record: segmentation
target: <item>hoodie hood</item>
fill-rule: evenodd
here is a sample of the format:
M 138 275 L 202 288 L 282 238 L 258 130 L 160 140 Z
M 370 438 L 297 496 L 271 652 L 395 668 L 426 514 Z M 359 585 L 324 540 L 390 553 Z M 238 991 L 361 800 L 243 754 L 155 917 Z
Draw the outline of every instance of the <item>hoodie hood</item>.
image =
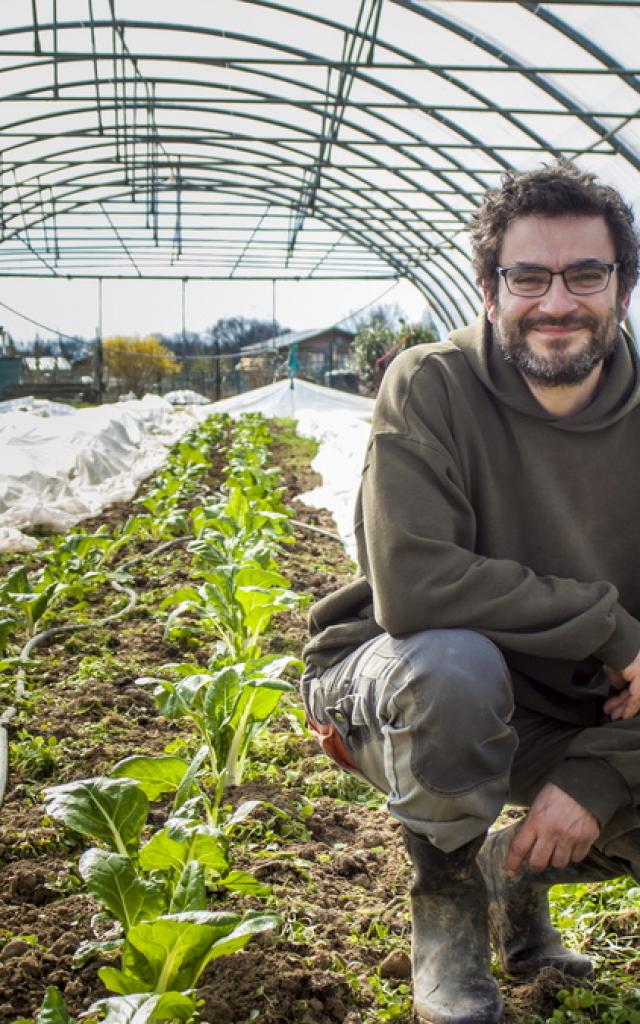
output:
M 488 390 L 503 403 L 523 414 L 547 421 L 556 428 L 567 431 L 584 431 L 599 430 L 622 418 L 640 403 L 640 377 L 638 357 L 631 338 L 620 328 L 618 345 L 607 361 L 606 378 L 603 386 L 590 404 L 573 416 L 557 417 L 545 410 L 535 398 L 517 368 L 505 359 L 494 339 L 491 325 L 483 312 L 474 325 L 450 333 L 449 341 L 461 351 L 472 370 Z

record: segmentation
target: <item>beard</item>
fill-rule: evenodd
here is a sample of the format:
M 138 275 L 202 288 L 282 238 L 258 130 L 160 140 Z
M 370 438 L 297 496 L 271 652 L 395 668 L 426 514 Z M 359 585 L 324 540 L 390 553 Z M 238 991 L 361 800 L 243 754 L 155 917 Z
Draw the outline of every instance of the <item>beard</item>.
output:
M 533 316 L 516 319 L 498 311 L 494 332 L 497 343 L 506 361 L 511 362 L 524 376 L 542 386 L 550 388 L 577 384 L 586 379 L 594 368 L 610 356 L 617 346 L 619 337 L 619 321 L 616 309 L 611 308 L 606 315 L 599 317 L 587 314 L 573 314 L 563 317 Z M 535 352 L 528 343 L 527 336 L 531 330 L 546 327 L 560 327 L 588 332 L 587 340 L 579 351 L 569 350 L 565 338 L 548 339 L 545 354 Z

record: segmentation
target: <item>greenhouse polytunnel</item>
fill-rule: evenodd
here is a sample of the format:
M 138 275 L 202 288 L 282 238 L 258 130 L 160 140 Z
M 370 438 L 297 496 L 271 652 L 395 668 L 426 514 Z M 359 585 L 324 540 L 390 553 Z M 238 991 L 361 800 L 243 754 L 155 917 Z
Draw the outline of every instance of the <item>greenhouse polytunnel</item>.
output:
M 526 530 L 555 544 L 556 507 L 526 490 L 548 453 L 532 468 L 514 425 L 527 403 L 503 414 L 498 396 L 487 401 L 502 423 L 500 441 L 460 405 L 438 422 L 434 402 L 450 388 L 404 392 L 402 410 L 374 400 L 387 367 L 401 349 L 430 346 L 473 323 L 491 296 L 476 281 L 469 228 L 486 195 L 510 173 L 571 165 L 617 190 L 640 221 L 640 1 L 413 0 L 4 0 L 0 31 L 0 1023 L 375 1024 L 498 1024 L 640 1024 L 639 864 L 632 854 L 637 815 L 637 678 L 628 652 L 640 625 L 636 584 L 621 587 L 605 573 L 623 544 L 633 571 L 632 474 L 616 484 L 613 510 L 602 512 L 623 440 L 617 431 L 634 393 L 600 357 L 564 388 L 594 382 L 583 404 L 570 410 L 543 403 L 544 385 L 532 385 L 541 432 L 557 424 L 558 452 L 578 438 L 580 456 L 552 480 L 583 502 L 555 568 Z M 423 964 L 415 899 L 427 897 L 412 874 L 411 806 L 396 790 L 404 762 L 388 732 L 416 733 L 398 700 L 382 723 L 372 692 L 385 671 L 382 654 L 366 697 L 352 687 L 320 723 L 308 711 L 320 676 L 303 672 L 312 606 L 311 633 L 338 630 L 325 670 L 341 663 L 343 636 L 404 643 L 408 634 L 477 630 L 512 657 L 514 679 L 527 659 L 552 662 L 550 690 L 561 676 L 558 661 L 578 663 L 571 685 L 588 687 L 598 675 L 599 718 L 575 726 L 596 735 L 586 795 L 601 817 L 578 804 L 581 754 L 558 756 L 550 774 L 596 830 L 549 893 L 537 875 L 516 914 L 486 865 L 488 844 L 469 870 L 484 901 L 483 980 L 495 1003 L 481 1018 L 456 982 L 477 939 L 474 920 L 434 982 Z M 511 638 L 512 601 L 502 583 L 492 591 L 497 619 L 458 623 L 446 584 L 431 623 L 419 625 L 425 594 L 412 563 L 431 567 L 451 544 L 471 556 L 445 581 L 473 599 L 488 559 L 545 583 L 535 623 Z M 589 254 L 566 265 L 532 259 L 533 283 L 512 273 L 529 262 L 497 268 L 500 293 L 527 303 L 559 288 L 595 309 L 621 267 L 618 255 Z M 362 466 L 379 481 L 401 479 L 405 459 L 425 488 L 388 498 L 406 530 L 390 556 L 370 565 L 367 553 L 396 539 L 394 517 L 375 499 L 353 523 Z M 438 756 L 462 779 L 454 750 L 469 716 L 461 700 L 442 755 L 411 751 L 411 772 L 440 799 L 429 773 Z M 558 657 L 554 601 L 580 589 L 582 633 L 567 631 L 567 656 Z M 599 410 L 611 379 L 620 390 L 607 427 L 615 440 L 593 455 L 588 407 Z M 640 290 L 615 310 L 631 366 L 640 325 Z M 431 472 L 450 502 L 433 540 L 420 534 L 419 516 L 430 517 Z M 386 744 L 385 781 L 356 762 L 373 734 Z M 508 542 L 482 512 L 505 513 L 493 492 L 518 506 Z M 496 825 L 507 830 L 532 820 L 505 793 Z M 397 558 L 403 580 L 386 606 L 375 587 Z M 624 738 L 621 758 L 597 747 L 604 721 Z M 375 462 L 373 436 L 402 435 L 394 457 Z M 475 462 L 452 450 L 466 430 L 473 437 Z M 345 621 L 326 619 L 334 593 L 344 594 Z M 378 625 L 406 604 L 411 628 Z M 403 388 L 403 356 L 382 386 Z M 413 303 L 409 314 L 381 303 L 401 295 Z M 420 838 L 438 851 L 439 818 Z M 615 628 L 624 633 L 611 660 L 604 653 Z M 587 547 L 588 580 L 571 568 Z M 434 430 L 428 443 L 411 436 L 416 423 Z M 176 323 L 164 324 L 167 296 L 175 298 Z M 596 873 L 584 881 L 574 865 L 584 860 Z M 518 739 L 507 714 L 498 729 Z M 602 809 L 612 791 L 621 806 Z

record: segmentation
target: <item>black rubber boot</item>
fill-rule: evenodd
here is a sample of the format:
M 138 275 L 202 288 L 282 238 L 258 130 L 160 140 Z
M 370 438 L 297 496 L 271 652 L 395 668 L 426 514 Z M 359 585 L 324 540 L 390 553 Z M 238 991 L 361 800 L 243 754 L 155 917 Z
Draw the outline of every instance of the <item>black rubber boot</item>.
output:
M 593 848 L 583 861 L 569 864 L 566 868 L 549 868 L 537 873 L 526 869 L 515 878 L 508 877 L 504 867 L 509 848 L 517 826 L 512 826 L 489 835 L 478 857 L 478 863 L 486 881 L 489 898 L 489 920 L 491 936 L 501 967 L 514 977 L 530 977 L 545 967 L 552 967 L 576 978 L 585 978 L 595 971 L 590 959 L 562 946 L 560 932 L 551 925 L 547 890 L 554 884 L 609 880 L 628 873 L 628 867 L 619 859 L 605 855 Z
M 482 875 L 476 864 L 476 857 L 484 836 L 449 854 L 442 852 L 423 837 L 404 829 L 405 842 L 415 869 L 415 878 L 411 890 L 412 937 L 412 970 L 415 1013 L 419 1021 L 431 1024 L 499 1024 L 503 1019 L 503 1004 L 497 984 L 489 972 L 490 954 L 488 927 L 488 899 Z

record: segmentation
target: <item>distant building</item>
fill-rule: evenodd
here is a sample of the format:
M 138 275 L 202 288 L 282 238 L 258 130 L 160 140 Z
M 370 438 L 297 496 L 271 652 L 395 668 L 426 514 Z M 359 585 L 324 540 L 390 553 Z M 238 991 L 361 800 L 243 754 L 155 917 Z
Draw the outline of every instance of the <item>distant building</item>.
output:
M 70 374 L 71 368 L 71 363 L 64 357 L 58 356 L 42 355 L 44 356 L 27 356 L 23 357 L 23 365 L 25 370 L 24 381 L 32 380 L 36 381 L 53 377 L 63 377 Z
M 277 376 L 286 376 L 288 371 L 288 359 L 291 346 L 296 345 L 297 368 L 295 373 L 303 378 L 322 383 L 325 379 L 325 375 L 334 371 L 348 369 L 351 364 L 353 332 L 340 327 L 327 328 L 293 332 L 288 332 L 242 348 L 241 352 L 242 358 L 248 357 L 263 356 L 271 354 L 275 357 Z

